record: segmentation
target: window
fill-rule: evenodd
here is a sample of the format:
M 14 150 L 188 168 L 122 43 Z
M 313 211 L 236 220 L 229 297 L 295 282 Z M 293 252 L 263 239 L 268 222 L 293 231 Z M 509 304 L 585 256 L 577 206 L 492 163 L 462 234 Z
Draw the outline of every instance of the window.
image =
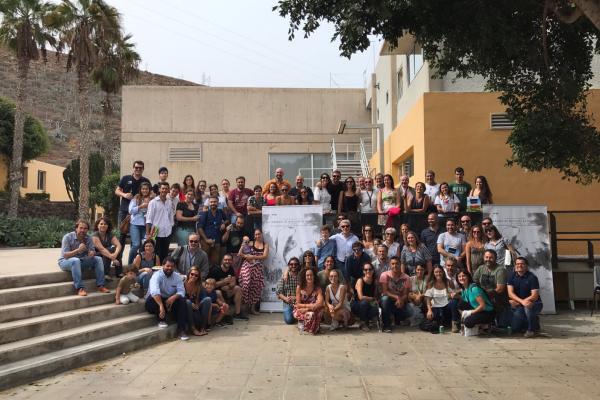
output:
M 407 57 L 408 67 L 408 72 L 409 84 L 412 82 L 422 67 L 423 65 L 423 56 L 421 48 L 417 53 L 417 45 L 415 44 L 411 52 Z
M 285 178 L 293 184 L 295 181 L 295 176 L 300 175 L 304 177 L 304 184 L 313 188 L 323 172 L 325 172 L 331 175 L 331 155 L 318 153 L 314 154 L 300 153 L 269 153 L 269 169 L 270 177 L 275 176 L 275 170 L 280 167 L 284 169 L 285 173 Z
M 46 171 L 42 171 L 40 170 L 38 171 L 37 180 L 37 190 L 40 190 L 45 191 L 46 189 Z
M 22 182 L 21 186 L 24 188 L 27 188 L 28 184 L 28 169 L 29 168 L 25 167 L 23 168 L 22 169 Z
M 412 156 L 401 163 L 401 170 L 403 174 L 408 176 L 411 177 L 414 175 L 414 157 Z
M 400 99 L 402 97 L 403 93 L 403 70 L 401 69 L 399 69 L 397 73 L 397 87 L 398 99 Z

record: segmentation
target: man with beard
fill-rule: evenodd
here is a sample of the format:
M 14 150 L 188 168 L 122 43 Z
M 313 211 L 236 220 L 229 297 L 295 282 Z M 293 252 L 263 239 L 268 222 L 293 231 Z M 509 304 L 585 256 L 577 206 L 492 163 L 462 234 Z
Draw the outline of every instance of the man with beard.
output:
M 296 257 L 292 257 L 288 262 L 288 269 L 287 274 L 284 274 L 278 284 L 276 293 L 279 300 L 283 301 L 283 312 L 284 322 L 289 325 L 295 323 L 296 321 L 293 315 L 294 306 L 296 302 L 296 289 L 298 285 L 298 273 L 300 269 L 300 260 Z
M 489 249 L 484 252 L 484 264 L 478 267 L 473 276 L 473 281 L 486 291 L 493 305 L 496 312 L 499 327 L 505 327 L 509 325 L 512 317 L 508 300 L 507 287 L 507 276 L 506 269 L 496 263 L 497 255 L 494 250 Z
M 217 289 L 221 290 L 223 296 L 228 302 L 232 302 L 235 308 L 234 318 L 242 320 L 248 320 L 248 317 L 241 313 L 242 297 L 242 292 L 241 288 L 237 283 L 234 270 L 232 265 L 233 263 L 233 257 L 229 254 L 225 254 L 220 266 L 216 265 L 211 268 L 207 278 L 215 279 L 216 283 L 215 285 Z
M 231 222 L 234 223 L 238 216 L 244 216 L 248 214 L 247 206 L 249 198 L 255 194 L 251 189 L 245 187 L 245 177 L 240 176 L 236 178 L 236 188 L 229 191 L 227 200 L 228 206 L 231 212 Z
M 283 179 L 284 175 L 284 168 L 277 168 L 275 172 L 275 178 L 268 181 L 262 186 L 263 190 L 263 195 L 266 195 L 269 191 L 270 185 L 274 183 L 277 187 L 276 195 L 278 196 L 281 194 L 280 189 L 286 184 L 290 189 L 292 186 L 288 180 Z
M 437 240 L 441 232 L 438 218 L 437 213 L 430 213 L 427 218 L 427 221 L 429 226 L 422 231 L 420 235 L 420 240 L 427 248 L 432 256 L 432 265 L 440 264 L 440 255 L 437 249 Z
M 219 200 L 218 196 L 211 196 L 209 199 L 209 210 L 201 212 L 196 228 L 202 240 L 203 247 L 208 255 L 210 265 L 218 265 L 218 261 L 220 253 L 222 233 L 226 228 L 225 224 L 226 218 L 225 214 L 223 210 L 218 209 L 218 204 Z
M 338 210 L 339 195 L 344 189 L 344 185 L 341 181 L 341 172 L 338 170 L 334 170 L 332 173 L 332 181 L 328 184 L 326 189 L 330 193 L 331 197 L 331 210 Z
M 189 340 L 189 336 L 186 334 L 187 314 L 187 308 L 185 298 L 185 291 L 182 277 L 179 273 L 175 272 L 175 261 L 168 255 L 163 261 L 162 269 L 153 274 L 149 284 L 149 288 L 146 297 L 145 307 L 148 312 L 157 316 L 159 328 L 168 328 L 166 321 L 167 313 L 172 313 L 177 321 L 177 327 L 178 335 L 181 340 Z

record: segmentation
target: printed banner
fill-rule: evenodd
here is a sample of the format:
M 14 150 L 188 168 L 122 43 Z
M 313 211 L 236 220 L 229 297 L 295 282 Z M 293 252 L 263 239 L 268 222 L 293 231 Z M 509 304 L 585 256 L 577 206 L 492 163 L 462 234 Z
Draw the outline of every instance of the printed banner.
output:
M 320 238 L 320 229 L 322 225 L 322 207 L 318 205 L 310 205 L 306 206 L 286 206 L 262 207 L 262 227 L 265 240 L 269 247 L 269 254 L 265 264 L 265 287 L 262 293 L 260 311 L 282 311 L 282 303 L 277 298 L 276 291 L 278 283 L 287 265 L 288 260 L 292 257 L 297 257 L 301 260 L 303 251 L 314 249 L 316 240 Z
M 537 276 L 540 286 L 540 294 L 543 304 L 543 313 L 556 313 L 555 307 L 553 281 L 547 212 L 547 207 L 535 205 L 483 205 L 483 217 L 490 217 L 504 238 L 508 240 L 519 254 L 527 259 L 529 263 L 529 270 Z

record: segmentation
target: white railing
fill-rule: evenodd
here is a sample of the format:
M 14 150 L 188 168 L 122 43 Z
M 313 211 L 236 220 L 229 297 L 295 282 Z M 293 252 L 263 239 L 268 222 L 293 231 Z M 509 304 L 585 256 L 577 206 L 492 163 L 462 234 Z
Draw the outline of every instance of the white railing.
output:
M 337 161 L 336 150 L 335 139 L 332 139 L 331 146 L 331 155 L 332 167 L 332 171 L 337 169 Z
M 371 170 L 369 167 L 369 159 L 367 151 L 367 147 L 370 147 L 369 152 L 372 157 L 372 146 L 370 145 L 366 145 L 364 139 L 360 137 L 360 159 L 362 175 L 363 176 L 367 177 L 371 175 Z

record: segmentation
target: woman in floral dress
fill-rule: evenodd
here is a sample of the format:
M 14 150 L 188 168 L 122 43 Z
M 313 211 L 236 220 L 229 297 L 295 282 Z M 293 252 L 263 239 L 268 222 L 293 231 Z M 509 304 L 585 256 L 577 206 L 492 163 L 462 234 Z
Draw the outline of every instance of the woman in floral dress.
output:
M 262 230 L 256 229 L 254 233 L 254 242 L 251 246 L 252 251 L 248 255 L 243 252 L 244 246 L 241 246 L 238 254 L 243 260 L 239 278 L 242 291 L 242 302 L 247 305 L 250 313 L 256 315 L 258 314 L 257 305 L 259 301 L 264 287 L 263 262 L 268 256 L 269 249 L 268 244 L 263 241 Z
M 307 332 L 314 334 L 318 333 L 323 312 L 323 307 L 324 303 L 322 291 L 316 282 L 316 277 L 313 269 L 304 269 L 300 271 L 299 284 L 296 290 L 296 303 L 294 307 L 294 316 L 298 321 L 298 328 L 300 333 Z

